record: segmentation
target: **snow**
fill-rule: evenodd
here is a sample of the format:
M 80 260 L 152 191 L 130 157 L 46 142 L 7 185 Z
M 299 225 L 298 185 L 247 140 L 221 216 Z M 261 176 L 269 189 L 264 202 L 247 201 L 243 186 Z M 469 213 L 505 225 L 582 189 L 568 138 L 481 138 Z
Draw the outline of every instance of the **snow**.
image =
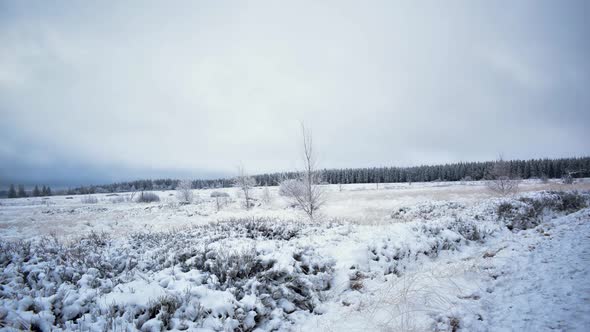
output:
M 590 263 L 590 209 L 576 205 L 579 201 L 564 203 L 564 194 L 542 190 L 589 190 L 590 181 L 582 180 L 572 186 L 525 181 L 518 196 L 502 198 L 492 196 L 481 182 L 391 184 L 361 185 L 326 186 L 327 202 L 318 219 L 312 222 L 278 195 L 278 188 L 269 186 L 271 202 L 262 202 L 263 188 L 253 189 L 255 207 L 246 212 L 241 206 L 242 199 L 235 188 L 221 189 L 229 195 L 229 202 L 218 212 L 210 190 L 194 190 L 194 204 L 180 205 L 174 192 L 155 192 L 162 198 L 159 203 L 142 204 L 97 193 L 97 204 L 82 203 L 81 197 L 56 196 L 46 200 L 34 199 L 0 200 L 0 262 L 4 271 L 0 274 L 0 320 L 6 329 L 77 330 L 130 330 L 157 331 L 164 329 L 209 331 L 230 330 L 250 330 L 353 331 L 357 330 L 434 331 L 544 331 L 548 330 L 585 331 L 590 324 Z M 572 192 L 573 197 L 588 203 L 588 194 Z
M 498 252 L 491 260 L 490 272 L 498 278 L 489 278 L 482 301 L 490 323 L 496 330 L 504 330 L 539 331 L 544 330 L 587 331 L 590 323 L 590 209 L 584 209 L 575 213 L 546 222 L 537 228 L 524 231 L 511 239 L 505 239 L 494 246 Z

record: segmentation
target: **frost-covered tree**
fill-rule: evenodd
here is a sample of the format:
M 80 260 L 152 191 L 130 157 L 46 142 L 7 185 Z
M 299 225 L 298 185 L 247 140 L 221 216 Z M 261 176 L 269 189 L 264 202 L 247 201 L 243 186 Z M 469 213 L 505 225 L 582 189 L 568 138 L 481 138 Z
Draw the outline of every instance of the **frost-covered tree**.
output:
M 501 196 L 505 196 L 517 193 L 520 179 L 514 176 L 512 172 L 510 167 L 510 163 L 506 162 L 501 155 L 498 160 L 494 163 L 492 167 L 488 173 L 488 180 L 486 184 L 489 190 Z
M 321 179 L 321 174 L 317 169 L 315 152 L 313 149 L 313 142 L 311 133 L 307 130 L 302 122 L 301 126 L 303 142 L 303 155 L 304 169 L 300 174 L 298 179 L 294 180 L 282 181 L 280 189 L 283 195 L 291 199 L 292 203 L 302 209 L 312 221 L 316 212 L 325 203 L 324 190 L 320 185 Z
M 262 196 L 262 201 L 267 205 L 271 203 L 272 199 L 272 197 L 269 189 L 267 185 L 265 185 L 263 189 Z
M 17 194 L 14 184 L 11 184 L 8 191 L 8 198 L 16 198 L 17 196 Z
M 219 212 L 223 206 L 227 203 L 227 201 L 229 198 L 229 194 L 219 191 L 213 191 L 210 196 L 215 199 L 216 207 L 216 211 Z
M 243 192 L 245 201 L 245 206 L 247 210 L 251 207 L 251 202 L 250 204 L 251 196 L 251 190 L 256 184 L 256 180 L 252 177 L 247 174 L 243 166 L 239 166 L 238 169 L 238 176 L 234 180 L 234 186 L 238 187 Z
M 179 201 L 184 204 L 189 204 L 193 202 L 193 200 L 192 181 L 188 180 L 183 180 L 178 183 L 178 185 L 176 189 L 176 195 Z

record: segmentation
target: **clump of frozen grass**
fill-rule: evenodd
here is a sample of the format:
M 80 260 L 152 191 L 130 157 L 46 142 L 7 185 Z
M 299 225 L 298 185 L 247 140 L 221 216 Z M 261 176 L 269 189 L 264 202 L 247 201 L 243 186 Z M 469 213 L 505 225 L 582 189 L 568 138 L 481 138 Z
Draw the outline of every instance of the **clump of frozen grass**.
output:
M 217 222 L 216 227 L 218 227 L 229 232 L 236 232 L 245 237 L 253 239 L 257 239 L 262 238 L 266 239 L 289 240 L 298 236 L 302 227 L 301 223 L 293 221 L 286 221 L 266 217 L 253 218 L 233 218 L 227 219 Z
M 172 320 L 173 316 L 182 305 L 182 299 L 176 296 L 170 295 L 166 296 L 162 296 L 156 299 L 150 300 L 146 308 L 142 310 L 143 312 L 139 314 L 135 326 L 142 331 L 148 330 L 148 331 L 152 330 L 152 327 L 156 327 L 160 330 L 168 330 L 175 329 Z
M 423 331 L 428 330 L 445 331 L 443 328 L 448 321 L 443 319 L 435 319 L 434 326 L 430 326 L 429 320 L 424 318 L 431 316 L 447 316 L 455 304 L 455 300 L 448 295 L 448 289 L 456 289 L 461 287 L 453 281 L 454 275 L 463 273 L 464 269 L 460 267 L 453 267 L 457 270 L 427 269 L 420 272 L 399 276 L 392 276 L 384 284 L 370 290 L 376 295 L 370 302 L 364 304 L 359 310 L 361 316 L 370 316 L 371 328 L 382 331 Z M 439 320 L 445 323 L 437 324 Z

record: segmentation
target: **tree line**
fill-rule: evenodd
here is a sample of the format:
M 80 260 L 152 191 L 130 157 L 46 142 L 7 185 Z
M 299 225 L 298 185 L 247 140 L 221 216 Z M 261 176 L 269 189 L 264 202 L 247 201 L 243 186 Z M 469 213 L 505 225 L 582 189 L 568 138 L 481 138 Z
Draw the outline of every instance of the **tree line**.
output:
M 428 165 L 409 167 L 391 167 L 324 170 L 322 179 L 329 184 L 370 183 L 428 182 L 435 181 L 485 180 L 497 161 L 490 161 L 486 162 L 463 162 L 432 166 Z M 590 156 L 580 158 L 538 159 L 505 161 L 511 177 L 523 179 L 540 178 L 560 178 L 568 174 L 574 177 L 581 177 L 590 176 Z M 274 181 L 277 176 L 271 177 Z
M 435 165 L 427 165 L 407 167 L 383 167 L 361 168 L 325 169 L 320 171 L 321 182 L 328 184 L 387 183 L 482 180 L 486 179 L 496 162 L 495 160 L 485 162 L 463 162 Z M 516 160 L 505 161 L 512 177 L 521 179 L 542 178 L 560 178 L 566 175 L 574 177 L 590 177 L 590 157 L 576 157 L 572 158 Z M 82 194 L 139 191 L 144 190 L 175 190 L 181 181 L 174 179 L 161 179 L 151 180 L 147 179 L 103 185 L 80 187 L 63 192 L 71 195 Z M 300 174 L 296 172 L 277 172 L 253 175 L 257 185 L 277 185 L 285 179 L 296 179 Z M 193 189 L 222 188 L 234 186 L 234 178 L 222 178 L 218 179 L 203 179 L 193 180 L 191 184 Z
M 19 185 L 16 189 L 14 184 L 11 184 L 8 191 L 7 197 L 10 198 L 33 197 L 52 196 L 52 191 L 50 187 L 43 185 L 40 189 L 37 184 L 30 193 L 30 194 L 26 192 L 24 185 Z

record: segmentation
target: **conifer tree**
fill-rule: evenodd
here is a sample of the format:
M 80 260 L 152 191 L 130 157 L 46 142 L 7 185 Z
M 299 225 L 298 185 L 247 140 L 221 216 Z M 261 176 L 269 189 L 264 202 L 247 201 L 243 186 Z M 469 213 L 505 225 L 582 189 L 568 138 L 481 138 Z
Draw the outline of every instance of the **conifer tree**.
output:
M 14 184 L 11 184 L 8 192 L 8 198 L 16 198 L 17 196 L 17 194 Z
M 36 184 L 33 190 L 32 195 L 33 197 L 37 197 L 40 196 L 40 192 L 38 187 Z
M 27 197 L 27 194 L 23 185 L 19 185 L 18 187 L 18 191 L 17 196 L 20 197 Z

